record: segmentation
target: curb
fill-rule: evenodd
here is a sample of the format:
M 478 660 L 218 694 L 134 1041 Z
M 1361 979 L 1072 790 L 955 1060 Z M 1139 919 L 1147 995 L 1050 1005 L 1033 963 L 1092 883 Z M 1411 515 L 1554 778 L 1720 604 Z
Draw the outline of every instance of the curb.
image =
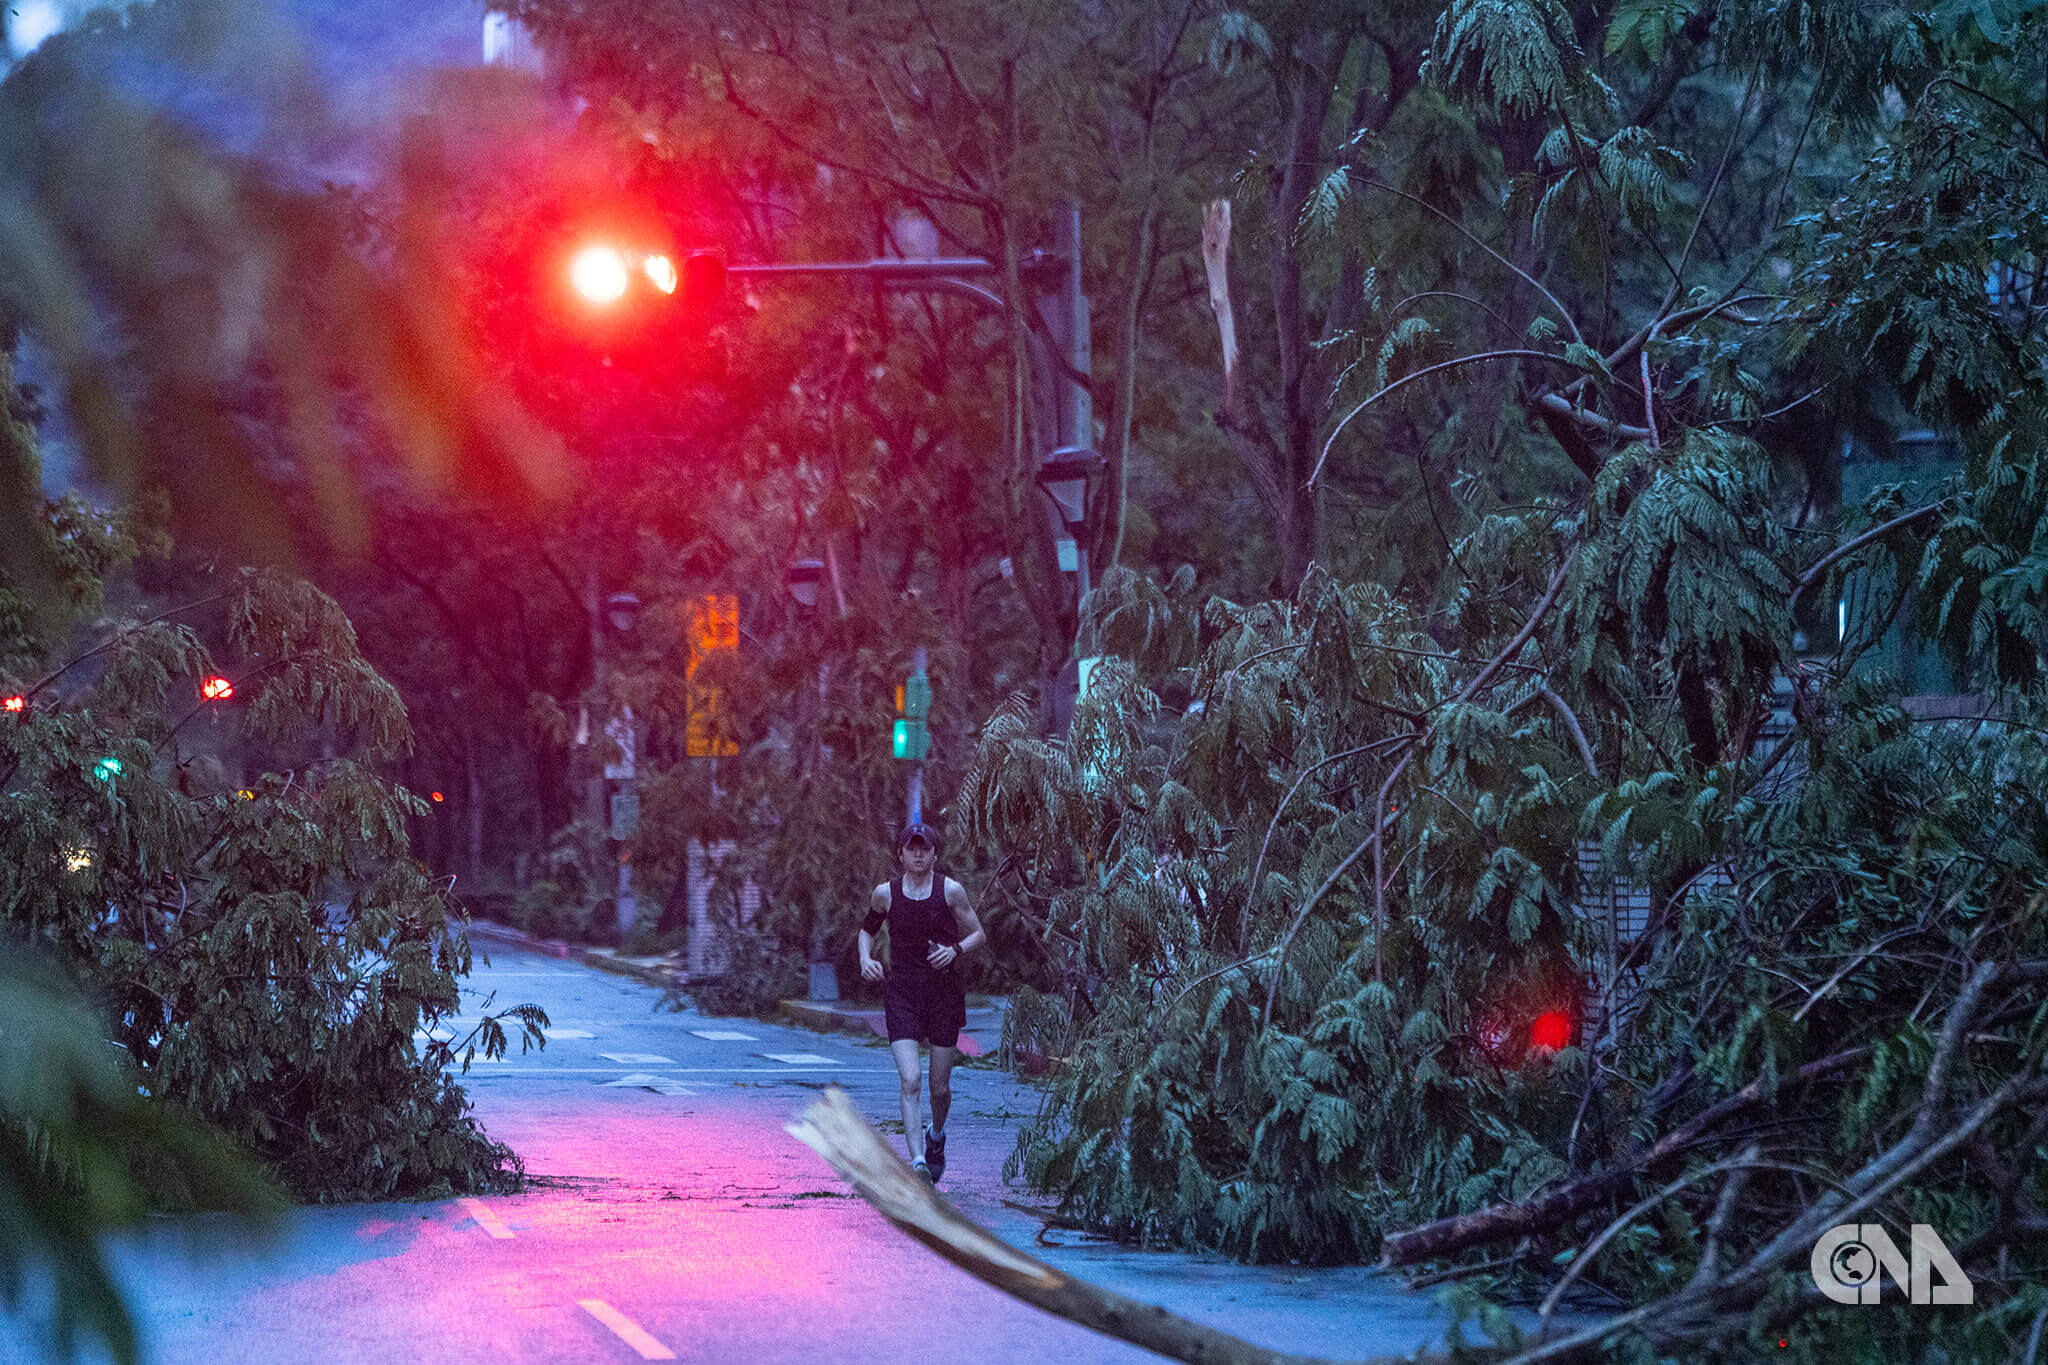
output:
M 608 952 L 551 939 L 543 939 L 518 929 L 484 920 L 471 920 L 466 928 L 469 936 L 521 947 L 560 958 L 574 961 L 667 990 L 679 989 L 684 985 L 682 973 L 620 959 Z
M 780 1012 L 797 1023 L 820 1030 L 877 1036 L 884 1036 L 881 1010 L 857 1011 L 842 1009 L 830 1003 L 785 999 L 780 1003 Z
M 849 1010 L 829 1002 L 784 999 L 780 1005 L 780 1013 L 798 1025 L 820 1030 L 887 1038 L 884 1010 Z M 978 1058 L 985 1056 L 987 1051 L 969 1031 L 963 1030 L 959 1039 L 959 1051 L 963 1057 Z

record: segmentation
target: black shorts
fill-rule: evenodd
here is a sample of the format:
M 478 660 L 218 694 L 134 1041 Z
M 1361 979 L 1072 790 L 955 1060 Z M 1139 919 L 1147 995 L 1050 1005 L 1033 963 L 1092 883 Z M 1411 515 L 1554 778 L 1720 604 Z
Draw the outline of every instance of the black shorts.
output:
M 963 981 L 950 970 L 891 970 L 885 986 L 886 1033 L 891 1042 L 907 1039 L 927 1042 L 934 1047 L 957 1047 L 959 1034 L 965 1023 L 965 993 Z

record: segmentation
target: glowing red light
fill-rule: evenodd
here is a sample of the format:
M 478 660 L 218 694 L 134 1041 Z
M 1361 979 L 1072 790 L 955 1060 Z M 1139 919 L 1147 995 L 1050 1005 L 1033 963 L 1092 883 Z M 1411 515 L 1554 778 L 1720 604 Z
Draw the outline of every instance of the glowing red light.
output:
M 1531 1028 L 1531 1042 L 1534 1047 L 1555 1051 L 1569 1045 L 1573 1026 L 1569 1015 L 1559 1011 L 1551 1011 L 1538 1016 L 1533 1022 Z
M 430 793 L 431 800 L 436 803 L 441 803 L 445 801 L 445 797 L 443 792 L 437 790 Z
M 678 275 L 674 261 L 666 255 L 652 254 L 643 259 L 642 266 L 643 272 L 654 287 L 664 294 L 674 294 L 678 285 Z
M 8 713 L 20 713 L 25 711 L 27 706 L 27 698 L 19 694 L 0 699 L 0 709 Z
M 216 675 L 205 678 L 201 683 L 200 692 L 203 699 L 209 701 L 222 701 L 232 698 L 235 690 L 232 681 L 224 677 Z
M 569 271 L 571 283 L 584 298 L 595 304 L 608 304 L 617 300 L 626 293 L 630 280 L 627 262 L 620 252 L 610 246 L 591 246 L 577 253 L 570 263 Z

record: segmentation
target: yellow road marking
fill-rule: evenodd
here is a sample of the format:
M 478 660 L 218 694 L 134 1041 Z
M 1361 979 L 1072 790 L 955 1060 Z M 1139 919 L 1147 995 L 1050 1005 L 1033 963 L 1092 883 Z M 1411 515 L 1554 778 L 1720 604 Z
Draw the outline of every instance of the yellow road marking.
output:
M 603 1300 L 587 1299 L 578 1301 L 581 1307 L 606 1326 L 631 1347 L 645 1360 L 676 1360 L 675 1353 L 635 1323 Z
M 460 1202 L 468 1210 L 480 1227 L 495 1239 L 511 1239 L 514 1235 L 507 1225 L 491 1210 L 478 1199 L 470 1197 L 463 1197 Z

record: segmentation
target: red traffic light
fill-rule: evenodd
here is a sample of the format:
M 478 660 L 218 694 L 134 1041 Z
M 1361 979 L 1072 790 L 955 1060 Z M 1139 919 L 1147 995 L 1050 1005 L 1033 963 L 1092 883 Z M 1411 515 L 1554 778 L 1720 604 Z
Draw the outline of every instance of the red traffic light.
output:
M 576 250 L 567 263 L 567 280 L 577 295 L 592 306 L 607 307 L 618 303 L 638 287 L 666 297 L 679 295 L 693 307 L 712 303 L 722 295 L 726 281 L 726 266 L 714 252 L 699 250 L 686 253 L 679 267 L 675 257 L 664 252 L 633 249 L 596 241 Z
M 233 682 L 224 676 L 214 675 L 203 679 L 200 688 L 200 696 L 207 701 L 224 701 L 233 697 L 235 690 Z
M 438 790 L 430 792 L 430 799 L 435 803 L 443 803 L 445 799 L 444 793 Z
M 1536 1048 L 1552 1051 L 1560 1050 L 1570 1043 L 1572 1032 L 1572 1021 L 1569 1015 L 1561 1011 L 1548 1011 L 1538 1016 L 1531 1025 L 1530 1036 L 1531 1045 Z
M 571 284 L 582 297 L 593 304 L 610 304 L 625 295 L 630 282 L 630 272 L 624 255 L 614 247 L 594 244 L 581 250 L 570 260 L 569 275 Z
M 0 700 L 0 711 L 17 714 L 25 712 L 27 708 L 27 698 L 22 695 L 12 695 Z

